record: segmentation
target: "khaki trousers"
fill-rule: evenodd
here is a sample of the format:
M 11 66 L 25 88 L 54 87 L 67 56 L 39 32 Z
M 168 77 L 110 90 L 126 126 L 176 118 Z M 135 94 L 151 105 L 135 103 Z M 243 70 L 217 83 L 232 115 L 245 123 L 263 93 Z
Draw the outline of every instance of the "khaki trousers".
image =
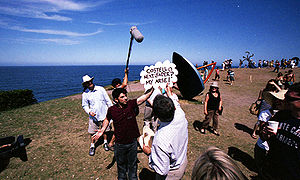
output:
M 202 126 L 204 129 L 208 128 L 209 124 L 212 118 L 213 120 L 213 128 L 215 131 L 218 127 L 218 119 L 219 113 L 218 115 L 218 110 L 208 110 L 208 115 L 205 116 L 205 120 L 203 122 Z

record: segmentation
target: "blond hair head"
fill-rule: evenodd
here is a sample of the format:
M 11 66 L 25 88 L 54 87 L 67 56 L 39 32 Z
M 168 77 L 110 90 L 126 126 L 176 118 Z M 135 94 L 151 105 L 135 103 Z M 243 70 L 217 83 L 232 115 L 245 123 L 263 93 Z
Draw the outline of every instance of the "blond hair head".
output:
M 215 147 L 210 147 L 196 160 L 192 173 L 192 180 L 242 180 L 246 179 L 245 177 L 231 157 L 230 157 L 225 153 L 219 149 Z

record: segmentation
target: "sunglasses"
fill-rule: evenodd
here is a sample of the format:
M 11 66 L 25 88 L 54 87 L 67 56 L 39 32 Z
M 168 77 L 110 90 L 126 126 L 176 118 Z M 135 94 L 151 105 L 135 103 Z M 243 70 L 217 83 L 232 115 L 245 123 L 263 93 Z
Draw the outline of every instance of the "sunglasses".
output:
M 88 82 L 84 82 L 83 85 L 88 85 L 92 84 L 92 81 L 86 81 Z

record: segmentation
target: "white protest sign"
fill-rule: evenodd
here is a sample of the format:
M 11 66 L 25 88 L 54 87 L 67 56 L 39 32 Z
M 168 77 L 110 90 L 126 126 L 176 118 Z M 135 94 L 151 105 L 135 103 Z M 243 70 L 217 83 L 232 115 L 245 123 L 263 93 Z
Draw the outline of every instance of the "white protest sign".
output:
M 175 64 L 170 62 L 169 60 L 165 60 L 163 63 L 159 62 L 156 63 L 154 67 L 152 64 L 149 68 L 149 66 L 145 66 L 143 71 L 141 71 L 140 76 L 141 76 L 140 83 L 143 84 L 144 84 L 144 88 L 147 89 L 151 88 L 152 86 L 155 88 L 162 87 L 160 88 L 165 88 L 167 84 L 171 87 L 173 86 L 173 83 L 177 82 L 177 78 L 176 76 L 178 73 L 177 69 Z

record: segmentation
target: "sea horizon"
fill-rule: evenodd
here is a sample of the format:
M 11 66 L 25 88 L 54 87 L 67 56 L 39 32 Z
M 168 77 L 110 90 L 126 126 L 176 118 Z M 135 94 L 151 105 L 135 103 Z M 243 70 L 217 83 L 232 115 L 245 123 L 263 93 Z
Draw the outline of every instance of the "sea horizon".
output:
M 112 79 L 117 78 L 123 79 L 125 66 L 123 65 L 97 65 L 77 66 L 71 65 L 73 66 L 0 66 L 0 76 L 3 78 L 0 82 L 0 90 L 6 91 L 9 90 L 24 89 L 28 89 L 32 90 L 35 98 L 40 102 L 46 101 L 71 95 L 81 93 L 82 91 L 82 76 L 87 75 L 94 77 L 94 84 L 102 86 L 106 86 L 111 84 Z M 129 65 L 129 81 L 134 81 L 140 79 L 140 73 L 143 69 L 145 65 Z
M 102 86 L 106 86 L 111 84 L 112 79 L 117 78 L 123 79 L 124 75 L 125 65 L 46 65 L 44 66 L 0 66 L 0 76 L 3 78 L 0 82 L 0 91 L 14 90 L 19 89 L 28 89 L 32 90 L 35 98 L 40 102 L 46 101 L 54 99 L 68 96 L 82 92 L 82 77 L 85 75 L 94 76 L 94 84 Z M 129 76 L 128 80 L 133 81 L 140 80 L 140 73 L 146 65 L 129 65 Z M 238 66 L 232 66 L 232 68 L 238 68 Z M 221 68 L 221 65 L 218 65 L 217 67 Z

